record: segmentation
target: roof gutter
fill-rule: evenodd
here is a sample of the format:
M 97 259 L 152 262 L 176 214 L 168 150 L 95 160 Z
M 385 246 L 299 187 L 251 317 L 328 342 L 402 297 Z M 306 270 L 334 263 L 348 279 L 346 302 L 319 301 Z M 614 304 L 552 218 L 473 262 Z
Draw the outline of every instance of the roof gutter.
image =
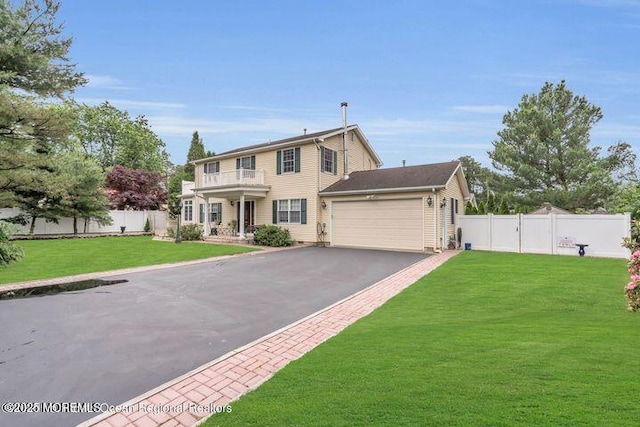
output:
M 267 145 L 260 147 L 240 151 L 236 151 L 227 154 L 225 153 L 210 157 L 196 160 L 191 162 L 193 164 L 205 163 L 211 161 L 215 161 L 238 157 L 243 155 L 252 154 L 268 151 L 272 151 L 276 146 L 278 149 L 308 143 L 315 143 L 317 140 L 322 141 L 324 137 L 312 137 L 310 138 L 299 139 L 285 143 L 279 144 Z
M 444 185 L 440 185 L 436 186 L 405 187 L 375 189 L 353 190 L 340 191 L 322 192 L 318 193 L 323 196 L 336 195 L 350 195 L 367 194 L 382 193 L 405 192 L 432 191 L 446 188 Z

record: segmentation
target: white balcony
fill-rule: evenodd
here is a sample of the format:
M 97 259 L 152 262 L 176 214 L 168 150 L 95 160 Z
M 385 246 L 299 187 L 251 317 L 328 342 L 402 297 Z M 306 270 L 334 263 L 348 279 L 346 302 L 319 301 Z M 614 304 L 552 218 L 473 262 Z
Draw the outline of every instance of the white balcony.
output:
M 238 170 L 227 171 L 216 173 L 205 173 L 204 176 L 203 187 L 219 187 L 242 186 L 264 186 L 264 171 L 262 170 L 236 169 Z

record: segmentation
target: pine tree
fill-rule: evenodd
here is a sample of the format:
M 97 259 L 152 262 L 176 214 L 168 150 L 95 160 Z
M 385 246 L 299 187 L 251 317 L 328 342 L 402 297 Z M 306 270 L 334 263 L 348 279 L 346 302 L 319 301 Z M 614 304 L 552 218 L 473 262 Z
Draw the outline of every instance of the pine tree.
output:
M 495 197 L 493 193 L 489 193 L 488 197 L 487 198 L 486 209 L 486 213 L 496 213 L 496 208 Z
M 195 178 L 195 166 L 190 162 L 197 160 L 207 157 L 206 155 L 205 148 L 203 143 L 203 139 L 199 136 L 198 131 L 194 131 L 191 141 L 187 156 L 187 161 L 185 165 L 183 170 L 187 176 L 187 180 L 193 181 Z
M 465 215 L 476 215 L 478 214 L 478 210 L 476 206 L 473 205 L 471 201 L 468 201 L 465 207 Z

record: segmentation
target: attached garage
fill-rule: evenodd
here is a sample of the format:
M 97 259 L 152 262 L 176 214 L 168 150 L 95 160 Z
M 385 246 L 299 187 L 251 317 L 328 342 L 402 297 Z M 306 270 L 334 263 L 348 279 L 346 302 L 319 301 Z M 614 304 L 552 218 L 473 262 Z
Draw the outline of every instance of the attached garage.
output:
M 340 201 L 333 201 L 331 205 L 331 245 L 336 246 L 395 250 L 424 251 L 424 206 L 422 198 L 411 198 L 408 199 Z

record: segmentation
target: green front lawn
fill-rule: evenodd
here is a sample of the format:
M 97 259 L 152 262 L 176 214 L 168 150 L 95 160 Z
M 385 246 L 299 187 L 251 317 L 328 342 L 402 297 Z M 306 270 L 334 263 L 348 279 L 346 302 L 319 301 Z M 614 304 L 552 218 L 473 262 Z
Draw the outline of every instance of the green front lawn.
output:
M 628 280 L 624 260 L 473 252 L 463 253 L 416 283 L 382 307 L 282 370 L 260 388 L 232 404 L 232 413 L 213 416 L 206 426 L 488 426 L 637 426 L 640 419 L 640 380 L 638 358 L 640 351 L 640 314 L 627 312 L 623 289 Z
M 184 242 L 177 244 L 170 242 L 154 241 L 148 236 L 142 237 L 110 237 L 74 239 L 16 241 L 25 250 L 25 259 L 4 268 L 0 266 L 0 284 L 111 270 L 123 268 L 192 260 L 246 252 L 255 249 L 239 246 L 206 244 L 199 242 Z

